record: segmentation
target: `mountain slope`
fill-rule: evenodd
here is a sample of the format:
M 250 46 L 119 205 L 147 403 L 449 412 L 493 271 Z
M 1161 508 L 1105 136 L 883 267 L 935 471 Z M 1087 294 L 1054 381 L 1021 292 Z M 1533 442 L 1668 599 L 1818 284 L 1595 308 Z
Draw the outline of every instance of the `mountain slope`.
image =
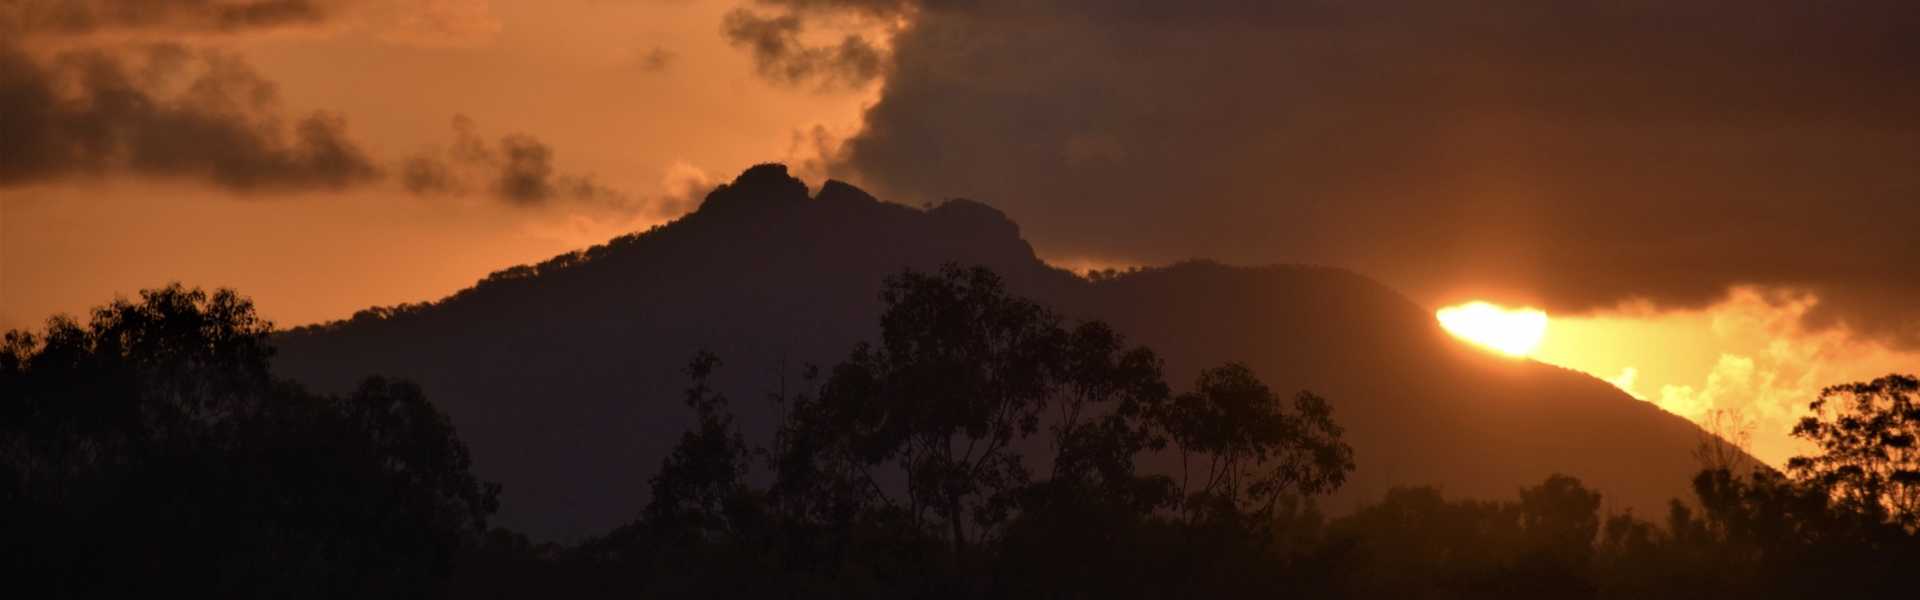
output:
M 506 484 L 500 523 L 542 538 L 570 539 L 630 521 L 644 502 L 647 479 L 691 419 L 678 394 L 686 382 L 678 370 L 698 349 L 712 350 L 726 361 L 718 387 L 732 396 L 750 440 L 764 439 L 779 411 L 761 399 L 769 392 L 797 388 L 803 364 L 834 364 L 859 340 L 875 337 L 882 278 L 905 268 L 932 269 L 947 261 L 990 266 L 1015 290 L 1076 318 L 1100 318 L 1165 357 L 1170 384 L 1183 389 L 1199 369 L 1230 360 L 1244 361 L 1278 390 L 1310 389 L 1334 401 L 1336 419 L 1347 427 L 1360 469 L 1334 505 L 1375 497 L 1392 483 L 1440 484 L 1454 494 L 1503 496 L 1556 470 L 1578 476 L 1607 494 L 1613 507 L 1657 511 L 1667 498 L 1684 494 L 1699 429 L 1586 375 L 1473 351 L 1443 335 L 1427 311 L 1363 276 L 1335 269 L 1303 267 L 1237 268 L 1195 261 L 1091 282 L 1043 264 L 1004 214 L 976 202 L 954 201 L 924 210 L 883 203 L 848 185 L 829 181 L 815 196 L 777 165 L 762 165 L 713 191 L 698 211 L 660 228 L 538 265 L 510 269 L 437 303 L 365 311 L 346 321 L 279 334 L 279 371 L 323 390 L 340 390 L 370 372 L 411 378 L 452 416 L 482 476 Z

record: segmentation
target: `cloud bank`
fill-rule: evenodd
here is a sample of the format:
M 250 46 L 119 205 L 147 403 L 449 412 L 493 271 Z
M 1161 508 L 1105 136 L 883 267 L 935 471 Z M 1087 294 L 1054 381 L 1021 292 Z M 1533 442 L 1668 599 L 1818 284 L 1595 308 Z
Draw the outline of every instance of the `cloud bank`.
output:
M 1842 324 L 1909 347 L 1920 346 L 1920 170 L 1920 77 L 1920 4 L 1897 0 L 1846 3 L 1480 0 L 1456 3 L 1389 0 L 1370 2 L 931 1 L 777 0 L 760 2 L 757 15 L 790 19 L 775 31 L 799 30 L 813 18 L 902 19 L 882 68 L 882 95 L 834 163 L 836 172 L 907 203 L 964 195 L 1005 207 L 1049 254 L 1157 261 L 1200 255 L 1247 262 L 1294 261 L 1353 266 L 1430 300 L 1468 292 L 1537 303 L 1555 312 L 1582 312 L 1639 300 L 1670 308 L 1707 306 L 1738 285 L 1799 289 L 1819 295 L 1808 324 Z M 788 44 L 754 42 L 755 55 L 783 56 Z M 785 39 L 730 32 L 733 39 Z
M 465 196 L 480 190 L 509 205 L 530 208 L 562 205 L 591 212 L 635 213 L 664 210 L 678 201 L 667 197 L 655 200 L 653 207 L 645 207 L 625 193 L 600 184 L 592 176 L 558 172 L 554 166 L 555 153 L 551 146 L 528 134 L 516 133 L 505 135 L 491 143 L 480 135 L 473 119 L 457 114 L 452 120 L 453 138 L 446 146 L 419 153 L 405 160 L 400 167 L 400 180 L 405 189 L 418 196 Z
M 46 39 L 146 37 L 178 42 L 185 37 L 221 37 L 300 29 L 336 33 L 348 30 L 366 30 L 387 43 L 433 47 L 463 47 L 486 43 L 503 30 L 503 22 L 492 13 L 489 0 L 9 0 L 0 3 L 0 33 Z
M 230 32 L 255 29 L 319 24 L 330 19 L 345 2 L 338 0 L 11 0 L 0 8 L 0 31 L 20 33 L 86 34 L 130 30 L 159 30 L 177 32 Z
M 774 82 L 793 85 L 817 81 L 823 89 L 856 88 L 866 85 L 880 76 L 885 58 L 883 52 L 860 34 L 847 34 L 832 44 L 810 44 L 802 38 L 806 22 L 797 14 L 766 14 L 741 7 L 727 14 L 723 23 L 723 33 L 732 45 L 750 50 L 759 75 Z
M 129 173 L 135 175 L 202 179 L 229 190 L 340 189 L 377 178 L 380 172 L 362 149 L 347 136 L 344 117 L 321 111 L 289 120 L 278 107 L 276 88 L 235 56 L 168 45 L 151 46 L 133 56 L 101 50 L 67 51 L 43 62 L 18 47 L 0 43 L 0 186 L 23 185 L 70 178 Z

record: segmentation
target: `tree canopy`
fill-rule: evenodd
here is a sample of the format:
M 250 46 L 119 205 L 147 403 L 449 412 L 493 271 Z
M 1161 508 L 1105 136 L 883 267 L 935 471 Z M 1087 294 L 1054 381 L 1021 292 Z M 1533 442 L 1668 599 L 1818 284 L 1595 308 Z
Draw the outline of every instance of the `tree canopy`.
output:
M 483 531 L 498 491 L 469 474 L 470 459 L 448 420 L 411 383 L 372 376 L 345 397 L 315 395 L 271 376 L 270 324 L 257 317 L 250 302 L 227 289 L 211 293 L 175 286 L 141 292 L 139 301 L 120 300 L 94 310 L 89 322 L 52 318 L 43 333 L 8 332 L 0 356 L 0 514 L 10 538 L 4 560 L 22 572 L 39 574 L 51 597 L 165 591 L 284 597 L 432 595 L 443 588 L 456 550 Z
M 1505 499 L 1449 498 L 1437 487 L 1394 487 L 1377 502 L 1329 518 L 1314 498 L 1341 486 L 1357 464 L 1329 401 L 1306 390 L 1283 396 L 1240 362 L 1204 368 L 1184 391 L 1174 392 L 1158 356 L 1100 321 L 1073 322 L 1009 291 L 990 270 L 949 266 L 936 273 L 904 272 L 885 281 L 880 336 L 826 369 L 809 368 L 799 391 L 771 395 L 783 419 L 764 441 L 744 436 L 729 398 L 711 384 L 721 357 L 701 351 L 687 364 L 684 403 L 695 419 L 649 480 L 652 495 L 630 524 L 577 544 L 536 543 L 512 531 L 486 529 L 500 489 L 477 479 L 453 425 L 412 382 L 371 375 L 346 395 L 313 394 L 271 372 L 271 329 L 237 293 L 170 286 L 97 308 L 86 322 L 55 317 L 42 332 L 8 332 L 0 349 L 0 527 L 8 535 L 3 565 L 55 598 L 159 592 L 282 597 L 544 596 L 1037 597 L 1301 596 L 1407 598 L 1877 597 L 1904 594 L 1920 551 L 1915 512 L 1915 377 L 1896 375 L 1824 389 L 1794 431 L 1816 447 L 1778 471 L 1716 459 L 1743 454 L 1723 447 L 1704 452 L 1691 499 L 1675 499 L 1661 520 L 1604 510 L 1603 494 L 1570 475 L 1553 474 Z
M 1809 406 L 1810 415 L 1803 417 L 1793 429 L 1794 436 L 1810 441 L 1820 450 L 1818 454 L 1790 459 L 1788 469 L 1793 475 L 1830 491 L 1837 500 L 1855 510 L 1882 516 L 1911 530 L 1920 526 L 1920 448 L 1915 447 L 1920 431 L 1920 378 L 1895 374 L 1869 381 L 1827 387 Z

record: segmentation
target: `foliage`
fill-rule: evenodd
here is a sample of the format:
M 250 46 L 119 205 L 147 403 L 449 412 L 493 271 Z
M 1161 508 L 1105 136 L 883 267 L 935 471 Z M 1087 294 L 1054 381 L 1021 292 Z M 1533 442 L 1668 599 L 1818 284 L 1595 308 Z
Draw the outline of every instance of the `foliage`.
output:
M 1326 400 L 1302 391 L 1287 404 L 1242 364 L 1204 369 L 1190 391 L 1175 395 L 1164 384 L 1158 359 L 1097 321 L 1067 328 L 1055 314 L 1007 294 L 991 273 L 949 267 L 937 276 L 909 273 L 889 281 L 881 344 L 859 347 L 813 391 L 779 399 L 791 409 L 768 450 L 749 451 L 703 383 L 712 357 L 696 357 L 689 399 L 700 421 L 655 481 L 711 481 L 698 504 L 727 515 L 725 531 L 691 547 L 659 535 L 676 525 L 652 506 L 637 523 L 585 546 L 604 558 L 608 547 L 650 556 L 647 579 L 602 570 L 602 575 L 657 593 L 724 590 L 743 595 L 974 597 L 1211 597 L 1283 592 L 1312 597 L 1571 598 L 1878 596 L 1903 587 L 1905 566 L 1920 558 L 1920 540 L 1876 503 L 1858 500 L 1859 480 L 1808 473 L 1796 478 L 1730 461 L 1711 463 L 1695 480 L 1691 502 L 1674 501 L 1663 523 L 1601 511 L 1603 496 L 1569 475 L 1552 475 L 1509 500 L 1447 499 L 1435 488 L 1396 488 L 1377 503 L 1328 522 L 1312 503 L 1312 495 L 1338 487 L 1355 464 Z M 1862 472 L 1894 473 L 1904 439 L 1895 433 L 1831 445 L 1827 460 L 1849 455 Z M 1881 413 L 1903 406 L 1897 380 L 1834 389 L 1874 395 Z M 773 482 L 763 490 L 746 483 L 756 453 Z M 1152 456 L 1178 457 L 1173 476 L 1141 467 Z M 1843 431 L 1896 429 L 1904 422 L 1882 415 L 1885 427 L 1846 425 Z M 695 557 L 701 569 L 659 568 Z M 701 466 L 710 470 L 704 479 L 681 473 Z
M 910 272 L 889 281 L 883 296 L 882 337 L 879 346 L 862 345 L 828 377 L 817 401 L 799 407 L 798 423 L 831 425 L 811 435 L 848 449 L 830 456 L 854 461 L 844 472 L 860 474 L 866 502 L 878 501 L 903 511 L 918 524 L 932 519 L 941 523 L 956 551 L 965 550 L 971 529 L 984 535 L 1005 521 L 1013 493 L 1030 483 L 1031 474 L 1014 445 L 1039 431 L 1041 416 L 1060 387 L 1067 336 L 1055 316 L 1029 301 L 1008 296 L 990 270 L 949 268 L 941 278 Z M 880 465 L 892 465 L 904 480 L 904 492 L 897 501 L 870 472 Z
M 887 281 L 879 342 L 859 346 L 801 393 L 776 398 L 788 414 L 765 449 L 747 448 L 725 402 L 705 382 L 719 360 L 703 352 L 690 364 L 688 402 L 698 418 L 654 479 L 654 498 L 634 523 L 583 546 L 578 560 L 616 570 L 623 564 L 650 572 L 648 590 L 759 589 L 847 596 L 1069 593 L 1098 589 L 1124 595 L 1166 586 L 1167 579 L 1129 581 L 1114 574 L 1170 565 L 1225 582 L 1259 577 L 1280 516 L 1298 514 L 1302 497 L 1332 490 L 1353 466 L 1325 400 L 1303 393 L 1289 409 L 1243 365 L 1207 370 L 1196 392 L 1173 398 L 1153 351 L 1133 346 L 1102 322 L 1069 325 L 1051 311 L 1010 294 L 992 271 L 949 266 L 936 274 L 906 272 Z M 1215 464 L 1206 484 L 1187 490 L 1165 474 L 1141 472 L 1142 457 L 1174 450 Z M 669 558 L 706 557 L 699 569 L 659 569 Z M 1072 574 L 1029 568 L 1056 563 L 1059 556 L 1079 557 Z
M 1837 500 L 1852 509 L 1884 518 L 1912 530 L 1920 527 L 1920 448 L 1915 447 L 1920 435 L 1920 378 L 1896 374 L 1865 382 L 1828 387 L 1809 405 L 1810 415 L 1802 418 L 1793 430 L 1793 435 L 1814 443 L 1821 451 L 1817 455 L 1795 457 L 1788 462 L 1788 470 L 1796 476 L 1831 492 Z
M 1233 363 L 1201 372 L 1193 392 L 1182 394 L 1155 417 L 1181 455 L 1183 473 L 1180 485 L 1182 508 L 1191 519 L 1247 515 L 1266 519 L 1281 498 L 1294 493 L 1316 494 L 1336 489 L 1354 467 L 1351 449 L 1339 441 L 1342 429 L 1331 420 L 1331 406 L 1323 399 L 1305 391 L 1295 396 L 1293 413 L 1284 412 L 1277 396 L 1244 365 Z M 1189 462 L 1196 457 L 1204 459 L 1208 468 L 1193 488 L 1187 475 Z
M 315 395 L 272 375 L 268 325 L 238 294 L 167 287 L 97 309 L 86 324 L 56 317 L 42 333 L 8 332 L 0 352 L 0 527 L 7 534 L 3 567 L 33 585 L 32 598 L 163 592 L 285 597 L 539 596 L 544 597 L 1106 597 L 1629 598 L 1904 597 L 1920 552 L 1913 511 L 1916 378 L 1898 375 L 1826 389 L 1794 432 L 1820 448 L 1778 472 L 1725 459 L 1739 454 L 1710 444 L 1689 500 L 1675 500 L 1661 522 L 1603 511 L 1602 495 L 1571 476 L 1554 474 L 1506 499 L 1449 499 L 1435 487 L 1392 488 L 1379 501 L 1328 519 L 1313 498 L 1339 487 L 1356 464 L 1328 401 L 1304 391 L 1286 401 L 1241 363 L 1204 369 L 1185 393 L 1169 389 L 1158 356 L 1099 322 L 1072 323 L 1008 291 L 992 272 L 950 266 L 935 274 L 906 272 L 886 282 L 880 338 L 824 372 L 810 368 L 801 392 L 773 397 L 786 415 L 764 448 L 750 445 L 711 378 L 722 362 L 704 351 L 689 361 L 684 401 L 696 419 L 651 479 L 652 498 L 631 524 L 575 545 L 538 544 L 507 530 L 485 530 L 499 488 L 478 481 L 451 423 L 412 383 L 372 376 L 344 396 Z
M 720 363 L 716 356 L 703 351 L 693 359 L 685 371 L 695 384 L 686 391 L 686 404 L 697 413 L 697 425 L 685 434 L 652 480 L 650 502 L 644 514 L 648 522 L 677 524 L 685 535 L 722 534 L 735 528 L 729 514 L 737 514 L 747 492 L 745 480 L 748 468 L 748 450 L 729 410 L 727 398 L 712 392 L 707 380 Z
M 270 324 L 255 316 L 251 303 L 228 290 L 209 293 L 175 286 L 142 292 L 140 302 L 121 300 L 95 310 L 88 324 L 55 317 L 42 335 L 9 331 L 0 362 L 0 501 L 9 538 L 7 565 L 47 585 L 49 596 L 188 590 L 252 596 L 426 596 L 442 585 L 456 547 L 482 531 L 498 490 L 469 475 L 469 458 L 449 423 L 412 384 L 374 377 L 346 397 L 316 396 L 271 376 Z

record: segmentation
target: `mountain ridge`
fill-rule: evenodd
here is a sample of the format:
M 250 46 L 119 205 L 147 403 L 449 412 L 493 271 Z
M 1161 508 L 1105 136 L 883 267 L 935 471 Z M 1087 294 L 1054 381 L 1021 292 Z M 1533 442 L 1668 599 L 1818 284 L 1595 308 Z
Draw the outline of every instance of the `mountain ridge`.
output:
M 1169 383 L 1183 389 L 1199 369 L 1229 360 L 1247 363 L 1277 390 L 1311 389 L 1333 401 L 1335 420 L 1347 426 L 1360 468 L 1349 486 L 1328 502 L 1337 507 L 1376 496 L 1395 484 L 1438 484 L 1453 493 L 1501 497 L 1554 471 L 1574 474 L 1627 507 L 1657 511 L 1669 497 L 1684 497 L 1689 468 L 1646 469 L 1643 464 L 1689 464 L 1684 455 L 1704 435 L 1691 424 L 1582 373 L 1483 353 L 1445 335 L 1425 309 L 1379 282 L 1343 268 L 1296 265 L 1235 267 L 1201 259 L 1086 279 L 1042 262 L 1008 216 L 978 201 L 954 200 L 922 209 L 884 202 L 851 185 L 830 180 L 814 193 L 778 165 L 759 165 L 711 192 L 698 210 L 664 225 L 533 265 L 505 269 L 439 301 L 363 310 L 351 318 L 277 333 L 281 371 L 325 392 L 340 389 L 370 372 L 414 379 L 449 413 L 471 446 L 481 476 L 505 483 L 501 522 L 543 538 L 578 538 L 623 524 L 644 504 L 646 478 L 691 418 L 679 401 L 680 368 L 695 351 L 710 350 L 727 362 L 716 387 L 734 397 L 749 439 L 765 439 L 778 410 L 752 399 L 797 384 L 803 364 L 832 365 L 859 341 L 876 337 L 880 282 L 886 275 L 950 262 L 994 268 L 1012 289 L 1075 319 L 1100 319 L 1164 357 Z

